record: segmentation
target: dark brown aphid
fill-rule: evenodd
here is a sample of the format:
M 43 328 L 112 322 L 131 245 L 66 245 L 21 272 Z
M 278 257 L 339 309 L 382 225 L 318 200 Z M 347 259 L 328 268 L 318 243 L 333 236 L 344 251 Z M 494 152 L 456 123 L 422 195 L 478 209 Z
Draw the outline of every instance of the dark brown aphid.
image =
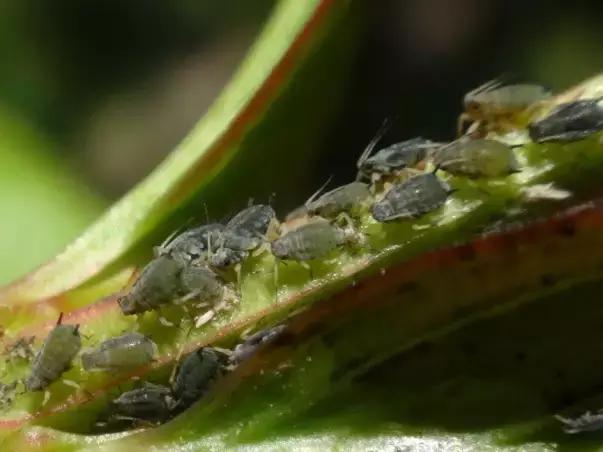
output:
M 109 339 L 101 343 L 98 349 L 83 353 L 81 357 L 82 365 L 85 370 L 117 371 L 125 369 L 144 365 L 152 362 L 157 353 L 157 345 L 149 338 L 139 333 L 133 332 Z
M 145 382 L 143 387 L 125 392 L 112 401 L 112 405 L 119 419 L 134 421 L 162 422 L 168 419 L 171 415 L 175 403 L 170 389 L 164 386 Z
M 320 258 L 342 245 L 346 242 L 346 235 L 344 231 L 336 226 L 332 225 L 329 221 L 322 219 L 316 219 L 289 232 L 272 242 L 271 246 L 273 255 L 280 259 L 300 261 L 305 261 Z
M 184 302 L 190 300 L 201 302 L 215 303 L 221 300 L 224 290 L 224 285 L 217 275 L 204 265 L 184 264 L 168 256 L 161 256 L 151 261 L 144 269 L 128 293 L 118 298 L 118 303 L 123 313 L 127 315 L 158 309 L 161 305 L 172 302 Z
M 580 100 L 559 105 L 550 113 L 544 118 L 529 125 L 529 132 L 532 140 L 539 143 L 550 142 L 569 142 L 579 140 L 602 130 L 603 130 L 603 107 L 600 105 L 601 99 L 596 99 Z
M 176 399 L 176 409 L 181 410 L 185 409 L 205 394 L 213 382 L 220 375 L 220 364 L 218 356 L 214 350 L 208 347 L 204 347 L 199 349 L 185 357 L 178 369 L 173 387 L 173 393 Z
M 489 131 L 508 131 L 525 125 L 540 106 L 542 102 L 548 100 L 551 96 L 550 91 L 541 86 L 533 84 L 504 84 L 499 80 L 493 80 L 482 85 L 466 94 L 464 98 L 464 113 L 459 117 L 458 130 L 458 136 L 462 135 L 466 128 L 467 124 L 475 124 L 468 127 L 471 133 L 477 128 L 477 135 L 482 137 Z
M 62 318 L 61 313 L 56 325 L 46 338 L 41 348 L 36 355 L 33 361 L 30 374 L 25 381 L 25 386 L 28 391 L 37 391 L 45 389 L 51 383 L 56 380 L 71 366 L 71 362 L 81 347 L 81 338 L 79 332 L 79 325 L 67 325 L 61 324 Z
M 432 173 L 425 173 L 411 178 L 395 186 L 386 194 L 384 198 L 373 205 L 372 212 L 373 217 L 376 221 L 383 222 L 387 222 L 402 219 L 409 219 L 418 218 L 442 206 L 446 201 L 452 190 L 447 184 L 441 181 Z
M 474 139 L 462 138 L 436 150 L 433 156 L 433 162 L 438 169 L 442 169 L 452 174 L 473 178 L 486 177 L 503 177 L 519 171 L 519 165 L 511 147 L 498 141 L 487 139 Z

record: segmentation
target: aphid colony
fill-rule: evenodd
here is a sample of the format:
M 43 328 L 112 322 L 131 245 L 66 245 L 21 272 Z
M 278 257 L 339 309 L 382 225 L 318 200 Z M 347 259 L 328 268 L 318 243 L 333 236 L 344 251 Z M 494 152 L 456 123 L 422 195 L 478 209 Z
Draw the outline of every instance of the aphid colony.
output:
M 240 289 L 241 264 L 252 255 L 271 253 L 275 260 L 275 274 L 281 260 L 303 263 L 328 256 L 335 249 L 349 245 L 363 248 L 365 239 L 357 227 L 358 218 L 369 216 L 378 223 L 409 222 L 440 209 L 453 193 L 454 177 L 441 178 L 442 172 L 452 176 L 471 178 L 499 178 L 508 176 L 521 170 L 512 147 L 492 138 L 492 133 L 528 126 L 530 137 L 535 142 L 566 142 L 584 138 L 603 129 L 603 110 L 598 99 L 576 101 L 560 105 L 543 115 L 550 93 L 537 85 L 503 85 L 499 82 L 490 82 L 465 95 L 465 111 L 459 119 L 459 129 L 467 132 L 451 143 L 441 143 L 418 137 L 374 151 L 387 128 L 386 123 L 362 153 L 357 163 L 358 180 L 324 193 L 322 187 L 301 206 L 290 213 L 282 223 L 277 222 L 275 211 L 269 205 L 250 205 L 225 224 L 213 223 L 193 228 L 170 237 L 155 250 L 154 257 L 142 270 L 134 283 L 117 301 L 124 315 L 137 315 L 172 304 L 195 309 L 196 327 L 210 320 L 215 310 L 225 309 L 239 297 L 231 285 L 235 282 Z M 189 406 L 206 392 L 214 380 L 252 355 L 259 346 L 279 336 L 282 326 L 254 334 L 226 356 L 226 351 L 204 347 L 183 358 L 169 387 L 148 383 L 138 388 L 123 393 L 112 402 L 116 415 L 124 419 L 162 422 Z M 25 386 L 28 391 L 44 390 L 67 370 L 82 346 L 78 326 L 62 324 L 60 319 L 47 337 L 33 360 Z M 151 363 L 157 354 L 157 347 L 151 338 L 135 333 L 128 333 L 102 342 L 97 348 L 80 354 L 83 370 L 114 372 Z

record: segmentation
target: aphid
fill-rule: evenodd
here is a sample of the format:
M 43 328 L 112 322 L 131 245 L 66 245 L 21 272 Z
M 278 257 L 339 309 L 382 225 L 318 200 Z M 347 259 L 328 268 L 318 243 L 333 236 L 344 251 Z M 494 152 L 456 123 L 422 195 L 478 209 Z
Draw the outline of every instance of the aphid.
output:
M 206 259 L 213 249 L 217 249 L 217 243 L 225 227 L 225 226 L 219 223 L 212 223 L 188 230 L 178 235 L 174 238 L 170 237 L 161 245 L 155 248 L 155 257 L 170 256 L 175 260 L 184 264 L 194 261 Z
M 314 215 L 330 219 L 334 219 L 340 214 L 344 213 L 349 214 L 361 209 L 371 197 L 368 185 L 361 182 L 353 182 L 348 184 L 338 187 L 322 195 L 317 199 L 313 199 L 319 192 L 315 193 L 305 204 L 305 209 L 296 209 L 298 215 L 304 213 L 308 215 Z M 295 218 L 290 214 L 287 219 Z
M 529 125 L 529 131 L 531 139 L 537 143 L 550 142 L 569 142 L 582 139 L 599 131 L 603 130 L 603 108 L 600 104 L 601 98 L 596 99 L 580 100 L 559 105 L 549 114 L 544 118 Z
M 14 401 L 16 394 L 17 381 L 13 381 L 12 383 L 6 384 L 0 382 L 0 409 L 5 408 L 11 405 Z
M 565 433 L 572 434 L 587 432 L 591 432 L 603 429 L 603 412 L 592 413 L 589 411 L 575 418 L 568 418 L 558 415 L 554 416 L 563 424 L 563 429 Z
M 129 315 L 157 309 L 162 305 L 170 302 L 181 303 L 195 299 L 200 303 L 214 303 L 222 299 L 224 291 L 224 285 L 217 275 L 204 265 L 184 264 L 168 256 L 161 256 L 151 261 L 143 270 L 128 294 L 119 297 L 117 301 L 123 313 Z
M 394 174 L 406 168 L 411 168 L 415 166 L 426 158 L 428 150 L 436 147 L 440 144 L 421 137 L 411 139 L 394 144 L 380 150 L 371 156 L 372 148 L 370 143 L 360 157 L 357 163 L 358 173 L 357 180 L 367 179 L 374 182 L 383 175 L 389 175 Z
M 289 260 L 304 261 L 315 259 L 322 257 L 339 246 L 343 245 L 346 241 L 346 236 L 345 231 L 338 227 L 333 225 L 329 221 L 322 219 L 316 219 L 289 232 L 277 239 L 271 243 L 272 253 L 276 258 Z
M 112 406 L 120 419 L 135 421 L 142 421 L 161 422 L 167 420 L 170 416 L 175 403 L 170 389 L 164 386 L 145 382 L 143 387 L 131 390 L 123 393 L 118 397 L 112 401 Z
M 477 125 L 478 131 L 478 136 L 484 136 L 489 130 L 506 131 L 514 129 L 525 124 L 543 102 L 551 97 L 551 92 L 540 85 L 530 84 L 519 84 L 505 85 L 499 80 L 492 80 L 471 91 L 464 96 L 464 112 L 460 115 L 458 123 L 458 136 L 462 135 L 466 128 L 464 125 L 474 123 L 474 127 L 469 126 L 469 132 L 473 132 Z
M 210 257 L 210 264 L 216 267 L 224 267 L 236 264 L 244 260 L 249 254 L 249 252 L 257 248 L 265 242 L 268 235 L 274 235 L 277 227 L 276 214 L 272 207 L 265 205 L 253 205 L 240 212 L 228 222 L 219 239 L 219 245 L 216 250 Z
M 30 374 L 25 381 L 25 386 L 28 391 L 37 391 L 45 389 L 48 385 L 59 378 L 63 372 L 69 368 L 72 360 L 79 351 L 81 347 L 81 338 L 79 332 L 79 325 L 61 325 L 62 317 L 61 313 L 56 325 L 46 338 L 41 348 L 36 355 L 33 361 Z
M 32 347 L 33 341 L 35 340 L 35 336 L 31 336 L 27 337 L 22 337 L 6 348 L 9 360 L 21 359 L 26 360 L 31 360 L 35 354 Z
M 178 409 L 185 409 L 206 393 L 212 383 L 220 375 L 220 364 L 219 359 L 215 351 L 207 347 L 203 347 L 193 352 L 184 358 L 178 369 L 173 386 L 173 393 L 176 399 Z
M 238 344 L 235 348 L 229 360 L 235 365 L 247 360 L 254 354 L 259 347 L 275 340 L 279 337 L 286 327 L 286 325 L 278 325 L 273 327 L 261 330 L 249 337 L 242 343 Z
M 139 333 L 133 332 L 109 339 L 101 343 L 98 349 L 83 353 L 81 357 L 83 368 L 87 371 L 93 370 L 112 371 L 118 371 L 127 368 L 141 366 L 149 363 L 153 360 L 157 353 L 157 345 L 149 338 Z
M 462 138 L 434 151 L 433 162 L 438 169 L 442 169 L 452 174 L 473 178 L 486 177 L 502 177 L 519 171 L 519 165 L 511 147 L 498 141 L 486 139 L 473 139 Z
M 381 222 L 387 222 L 400 219 L 406 219 L 417 218 L 434 210 L 440 207 L 444 204 L 452 190 L 446 183 L 441 181 L 432 173 L 427 173 L 415 176 L 401 183 L 396 185 L 387 193 L 383 199 L 375 203 L 372 208 L 372 215 L 375 220 Z

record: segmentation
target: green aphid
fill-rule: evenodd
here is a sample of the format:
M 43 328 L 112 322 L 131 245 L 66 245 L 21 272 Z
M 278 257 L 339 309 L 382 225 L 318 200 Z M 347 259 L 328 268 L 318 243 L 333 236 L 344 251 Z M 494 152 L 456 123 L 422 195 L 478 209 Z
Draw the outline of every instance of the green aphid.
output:
M 94 370 L 103 371 L 118 371 L 147 364 L 153 361 L 157 354 L 157 345 L 149 338 L 139 333 L 133 332 L 109 339 L 101 343 L 98 349 L 82 353 L 81 359 L 83 368 L 88 371 Z

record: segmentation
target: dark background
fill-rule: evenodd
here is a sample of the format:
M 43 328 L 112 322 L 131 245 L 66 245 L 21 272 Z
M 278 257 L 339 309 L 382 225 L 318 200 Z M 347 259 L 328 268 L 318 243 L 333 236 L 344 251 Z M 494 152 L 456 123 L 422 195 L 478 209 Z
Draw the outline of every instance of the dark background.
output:
M 182 139 L 226 83 L 270 12 L 272 0 L 185 0 L 169 2 L 158 0 L 0 0 L 0 113 L 0 167 L 10 168 L 11 157 L 26 155 L 26 147 L 7 140 L 12 131 L 24 127 L 36 137 L 35 158 L 44 162 L 37 167 L 53 166 L 56 178 L 67 178 L 84 196 L 76 202 L 60 201 L 70 207 L 54 216 L 31 203 L 47 196 L 26 193 L 16 185 L 0 184 L 0 207 L 12 225 L 0 224 L 0 255 L 14 254 L 35 236 L 37 245 L 18 253 L 22 263 L 0 261 L 0 283 L 48 257 L 148 173 Z M 367 7 L 345 99 L 316 152 L 321 156 L 306 182 L 309 194 L 331 174 L 337 183 L 353 178 L 355 158 L 386 116 L 398 118 L 386 141 L 393 141 L 419 135 L 441 140 L 452 137 L 464 92 L 505 72 L 560 90 L 600 71 L 603 66 L 603 7 L 599 1 L 569 2 L 498 0 L 380 0 Z M 18 173 L 29 173 L 27 163 L 18 162 Z

